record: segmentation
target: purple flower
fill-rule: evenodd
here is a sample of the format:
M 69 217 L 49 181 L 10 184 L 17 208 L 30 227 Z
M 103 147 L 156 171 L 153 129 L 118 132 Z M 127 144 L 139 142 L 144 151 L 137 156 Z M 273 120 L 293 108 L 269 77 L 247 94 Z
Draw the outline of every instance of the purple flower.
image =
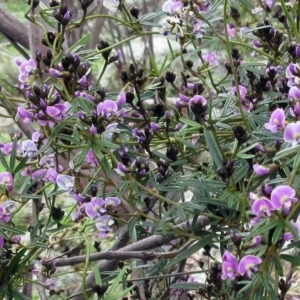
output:
M 13 190 L 13 186 L 14 182 L 13 175 L 11 173 L 7 172 L 4 172 L 0 173 L 0 185 L 4 185 L 7 191 L 10 192 Z
M 262 3 L 265 3 L 268 8 L 271 9 L 274 3 L 274 0 L 263 0 Z
M 230 278 L 233 280 L 235 279 L 236 274 L 238 271 L 238 263 L 236 257 L 229 252 L 230 251 L 225 251 L 222 258 L 223 259 L 222 272 L 222 280 L 227 280 L 225 279 Z
M 114 206 L 112 207 L 118 206 L 121 202 L 121 200 L 119 198 L 115 197 L 107 197 L 105 200 L 105 207 L 107 208 L 109 206 Z
M 97 109 L 97 115 L 100 116 L 101 116 L 106 119 L 110 117 L 111 115 L 116 114 L 117 114 L 118 110 L 118 106 L 116 102 L 112 100 L 105 100 L 105 101 L 98 104 Z
M 84 98 L 91 102 L 92 102 L 95 100 L 95 96 L 94 98 L 91 94 L 86 93 L 88 92 L 83 92 L 77 91 L 75 93 L 75 97 L 78 98 Z
M 105 203 L 105 201 L 101 198 L 93 197 L 91 200 L 91 202 L 85 204 L 85 211 L 88 217 L 93 218 L 97 217 L 101 217 L 101 214 L 105 213 L 106 211 L 105 207 L 104 209 Z
M 242 103 L 246 101 L 246 98 L 247 90 L 244 86 L 240 85 L 239 86 L 239 90 L 240 96 Z M 231 90 L 231 92 L 233 95 L 237 95 L 237 89 L 235 85 Z
M 129 171 L 124 164 L 123 164 L 119 162 L 117 165 L 117 169 L 116 171 L 119 175 L 124 176 L 126 175 L 124 174 L 129 172 Z
M 282 237 L 284 241 L 289 241 L 293 239 L 294 238 L 292 233 L 291 232 L 287 232 L 285 233 L 284 233 Z M 300 224 L 299 224 L 294 221 L 289 222 L 291 223 L 291 224 L 295 229 L 298 235 L 299 238 L 300 234 Z
M 261 240 L 262 240 L 260 236 L 255 236 L 251 241 L 251 246 L 254 247 L 255 247 L 261 244 Z
M 278 108 L 271 114 L 269 122 L 264 125 L 264 127 L 274 133 L 277 133 L 279 130 L 280 129 L 285 127 L 285 115 L 283 109 Z
M 91 167 L 95 167 L 99 165 L 99 163 L 95 155 L 93 150 L 91 149 L 90 149 L 87 154 L 84 161 L 89 164 L 90 164 Z
M 252 208 L 252 212 L 257 216 L 259 217 L 265 214 L 268 216 L 271 216 L 271 211 L 275 210 L 274 209 L 274 208 L 271 201 L 269 199 L 265 198 L 259 198 L 253 202 Z
M 31 140 L 25 140 L 27 141 L 23 141 L 22 146 L 23 156 L 28 156 L 29 158 L 33 158 L 35 154 L 38 150 L 36 144 Z
M 230 23 L 231 24 L 227 24 L 227 33 L 229 38 L 234 38 L 236 35 L 236 30 L 234 24 Z
M 251 9 L 251 13 L 254 15 L 255 14 L 261 15 L 265 12 L 264 11 L 262 7 L 256 7 L 253 9 Z
M 162 25 L 162 29 L 161 34 L 165 36 L 169 36 L 170 35 L 172 31 L 170 27 L 169 23 L 163 23 Z
M 90 128 L 90 133 L 93 135 L 97 134 L 97 129 L 94 125 L 93 123 Z
M 103 0 L 103 6 L 107 8 L 108 9 L 113 12 L 117 12 L 119 4 L 119 1 L 117 0 Z
M 285 127 L 284 132 L 284 140 L 289 143 L 292 143 L 292 147 L 295 147 L 300 141 L 300 121 L 295 122 L 297 123 L 290 123 Z
M 126 94 L 123 92 L 122 92 L 118 95 L 117 102 L 117 106 L 121 106 L 125 104 L 126 104 Z
M 263 45 L 257 40 L 253 40 L 252 43 L 254 47 L 259 48 L 263 47 Z
M 113 230 L 110 227 L 114 222 L 109 215 L 105 215 L 98 218 L 96 224 L 95 224 L 97 229 L 99 230 L 99 236 L 100 238 L 104 238 L 108 232 L 110 232 Z
M 57 286 L 57 282 L 54 280 L 50 278 L 51 279 L 47 279 L 44 283 L 44 285 L 47 289 L 51 290 L 55 290 L 55 289 Z
M 105 132 L 104 133 L 107 139 L 112 139 L 113 135 L 117 133 L 120 133 L 120 130 L 117 129 L 118 123 L 111 123 L 113 124 L 109 124 L 106 128 Z
M 70 9 L 68 9 L 64 15 L 61 22 L 62 25 L 65 26 L 68 24 L 72 16 L 72 10 Z
M 72 191 L 75 185 L 75 178 L 72 176 L 59 174 L 57 177 L 56 182 L 59 188 L 60 188 L 65 191 Z
M 297 200 L 299 199 L 295 198 L 296 193 L 294 189 L 289 186 L 285 185 L 281 185 L 283 186 L 278 186 L 272 191 L 271 196 L 271 200 L 273 207 L 277 210 L 281 210 L 283 207 L 287 213 L 288 212 L 290 208 L 292 203 L 299 201 Z
M 78 80 L 79 85 L 84 88 L 87 88 L 88 86 L 88 84 L 87 79 L 85 75 L 84 75 L 79 79 L 81 80 Z
M 157 131 L 161 129 L 161 125 L 160 127 L 157 123 L 154 122 L 150 122 L 150 130 L 153 134 L 156 130 Z
M 197 38 L 202 39 L 200 38 L 204 38 L 203 37 L 206 32 L 206 31 L 203 27 L 203 22 L 201 20 L 197 19 L 196 18 L 193 22 L 194 26 L 193 29 L 193 33 L 196 37 Z
M 164 2 L 162 6 L 162 11 L 166 12 L 170 14 L 173 14 L 179 12 L 183 6 L 183 3 L 181 1 L 177 0 L 169 0 L 165 2 Z
M 31 58 L 27 61 L 22 62 L 19 66 L 19 73 L 20 73 L 18 78 L 21 83 L 21 88 L 29 88 L 29 85 L 34 78 L 34 73 L 37 67 L 35 61 Z
M 211 5 L 210 1 L 206 0 L 200 0 L 202 1 L 195 0 L 191 0 L 195 3 L 198 10 L 199 11 L 201 12 L 202 11 L 206 12 L 209 11 L 210 7 L 210 3 Z
M 11 213 L 16 210 L 17 206 L 16 208 L 15 202 L 11 201 L 5 201 L 0 207 L 0 223 L 6 222 L 5 223 L 9 221 L 11 216 Z
M 253 166 L 254 172 L 257 174 L 255 175 L 262 176 L 266 175 L 270 173 L 270 168 L 257 164 L 254 164 Z
M 30 123 L 34 121 L 33 120 L 34 114 L 31 112 L 27 110 L 22 107 L 18 107 L 18 111 L 17 113 L 20 118 L 26 123 Z
M 217 56 L 215 52 L 210 52 L 210 53 L 203 55 L 203 60 L 209 63 L 209 66 L 214 67 L 218 67 L 219 65 L 219 63 L 217 59 Z
M 252 255 L 248 255 L 244 257 L 243 257 L 240 262 L 239 265 L 239 272 L 242 276 L 246 273 L 248 277 L 250 277 L 252 273 L 252 272 L 257 270 L 256 266 L 262 262 L 262 261 L 259 257 Z
M 298 63 L 294 64 L 292 63 L 287 67 L 286 72 L 286 78 L 288 78 L 288 86 L 291 87 L 295 84 L 298 85 L 300 84 L 300 67 Z
M 50 72 L 49 70 L 51 76 L 58 79 L 58 78 L 62 78 L 65 77 L 65 74 L 62 72 L 53 68 L 50 68 Z

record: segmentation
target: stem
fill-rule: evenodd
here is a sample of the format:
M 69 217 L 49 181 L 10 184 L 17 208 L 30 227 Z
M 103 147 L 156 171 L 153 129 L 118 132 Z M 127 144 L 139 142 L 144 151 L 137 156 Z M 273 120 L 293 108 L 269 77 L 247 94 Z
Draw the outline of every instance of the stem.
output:
M 243 122 L 246 127 L 248 132 L 251 132 L 251 127 L 250 129 L 249 123 L 246 118 L 244 112 L 243 108 L 242 108 L 240 91 L 239 88 L 239 84 L 237 75 L 235 69 L 231 52 L 228 34 L 227 23 L 227 12 L 228 0 L 225 0 L 224 3 L 224 9 L 223 16 L 224 20 L 225 36 L 227 52 L 229 57 L 230 65 L 234 79 L 237 92 L 237 102 L 240 112 L 241 115 L 243 119 Z

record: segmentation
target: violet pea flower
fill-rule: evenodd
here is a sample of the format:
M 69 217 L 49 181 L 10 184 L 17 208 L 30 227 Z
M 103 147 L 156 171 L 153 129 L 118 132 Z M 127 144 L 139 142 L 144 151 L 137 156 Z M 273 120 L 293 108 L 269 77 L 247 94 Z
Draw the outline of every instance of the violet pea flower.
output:
M 183 3 L 181 1 L 175 0 L 167 0 L 167 1 L 163 3 L 162 7 L 162 11 L 166 12 L 170 14 L 173 14 L 179 12 L 183 6 Z
M 119 4 L 119 1 L 115 0 L 103 0 L 103 6 L 109 10 L 113 12 L 117 12 Z
M 238 271 L 238 263 L 236 257 L 229 252 L 230 251 L 225 251 L 222 257 L 223 262 L 222 269 L 222 280 L 226 280 L 228 278 L 232 278 L 230 279 L 234 280 Z
M 283 208 L 284 208 L 287 213 L 289 211 L 292 204 L 293 203 L 297 202 L 298 200 L 299 199 L 295 198 L 296 193 L 294 189 L 289 186 L 285 185 L 281 185 L 283 186 L 278 186 L 272 191 L 271 196 L 271 201 L 274 208 L 275 209 L 279 211 Z
M 280 129 L 285 127 L 285 115 L 283 109 L 278 108 L 271 114 L 269 122 L 264 125 L 264 127 L 274 133 L 277 133 L 279 130 Z
M 271 211 L 275 210 L 274 209 L 272 202 L 269 199 L 265 198 L 261 198 L 256 200 L 255 200 L 252 205 L 252 211 L 255 215 L 259 217 L 265 214 L 268 216 L 271 216 Z
M 258 257 L 253 255 L 248 255 L 244 257 L 243 257 L 240 262 L 239 265 L 239 271 L 238 271 L 242 276 L 246 273 L 248 277 L 250 277 L 252 273 L 252 272 L 257 270 L 257 268 L 256 266 L 262 262 L 261 258 Z
M 292 147 L 294 147 L 298 145 L 300 141 L 300 121 L 295 122 L 297 123 L 290 123 L 285 127 L 284 134 L 284 140 L 287 142 L 292 144 Z
M 93 197 L 91 200 L 91 202 L 85 204 L 85 211 L 88 217 L 92 218 L 99 217 L 104 213 L 106 212 L 106 209 L 104 208 L 105 204 L 105 201 L 101 198 Z
M 59 174 L 56 179 L 56 182 L 59 188 L 63 189 L 62 190 L 71 192 L 73 189 L 75 185 L 75 178 L 72 176 L 67 175 Z
M 253 166 L 254 172 L 257 174 L 255 175 L 262 176 L 266 175 L 270 173 L 270 168 L 257 164 L 254 164 Z
M 13 190 L 13 186 L 14 182 L 13 175 L 9 172 L 4 172 L 0 173 L 0 184 L 5 186 L 6 190 L 9 192 L 11 192 Z

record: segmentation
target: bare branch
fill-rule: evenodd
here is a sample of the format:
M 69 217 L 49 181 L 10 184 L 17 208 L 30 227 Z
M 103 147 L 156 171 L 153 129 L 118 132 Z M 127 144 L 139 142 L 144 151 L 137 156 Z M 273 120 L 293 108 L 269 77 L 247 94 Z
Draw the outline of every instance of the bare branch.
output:
M 138 241 L 119 250 L 123 252 L 128 251 L 137 251 L 148 250 L 156 248 L 166 244 L 173 240 L 175 236 L 175 233 L 166 236 L 160 235 L 154 235 L 140 241 Z M 102 271 L 100 273 L 117 268 L 118 260 L 113 258 L 113 260 L 108 260 L 101 262 L 97 264 L 98 268 Z M 209 219 L 204 216 L 199 216 L 196 223 L 195 222 L 195 227 L 205 226 L 209 224 Z M 183 231 L 185 231 L 192 226 L 193 220 L 189 220 L 180 224 L 175 227 Z M 95 281 L 94 273 L 92 271 L 88 276 L 86 280 L 86 286 L 88 290 Z M 82 288 L 80 285 L 73 294 L 77 295 L 72 299 L 79 300 L 83 299 L 82 292 Z M 93 293 L 90 289 L 86 292 L 90 295 Z
M 89 261 L 104 260 L 115 259 L 120 259 L 124 260 L 134 258 L 145 260 L 151 260 L 157 258 L 172 258 L 174 257 L 183 251 L 188 247 L 196 241 L 191 241 L 186 243 L 183 247 L 176 251 L 170 252 L 161 252 L 139 251 L 128 251 L 124 252 L 123 248 L 117 251 L 112 251 L 110 250 L 90 255 Z M 87 256 L 83 255 L 82 256 L 60 259 L 56 259 L 53 261 L 56 267 L 61 267 L 69 265 L 73 265 L 85 262 Z M 147 238 L 142 241 L 146 242 Z M 135 244 L 131 244 L 132 247 Z

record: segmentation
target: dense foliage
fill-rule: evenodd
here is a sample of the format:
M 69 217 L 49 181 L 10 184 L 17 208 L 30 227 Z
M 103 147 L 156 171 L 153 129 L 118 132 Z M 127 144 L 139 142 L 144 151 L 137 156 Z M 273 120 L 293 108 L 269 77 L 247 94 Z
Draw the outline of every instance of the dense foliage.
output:
M 31 0 L 26 18 L 43 29 L 46 51 L 36 50 L 35 58 L 15 60 L 19 73 L 19 84 L 24 97 L 14 97 L 2 90 L 1 103 L 18 103 L 14 121 L 31 125 L 34 131 L 30 137 L 21 131 L 11 135 L 11 143 L 1 143 L 0 158 L 5 171 L 0 174 L 2 193 L 0 209 L 0 295 L 9 299 L 130 299 L 279 299 L 285 299 L 292 285 L 291 276 L 300 261 L 293 253 L 299 246 L 300 225 L 297 221 L 299 213 L 300 159 L 300 1 L 169 0 L 152 12 L 141 15 L 140 9 L 123 0 L 102 0 L 108 14 L 94 14 L 88 9 L 94 0 L 78 0 L 78 9 L 84 11 L 80 20 L 73 18 L 73 12 L 63 1 L 51 0 L 48 8 L 37 0 Z M 66 46 L 65 37 L 89 21 L 101 18 L 113 20 L 129 36 L 114 43 L 102 36 L 90 50 L 86 46 L 91 35 L 85 35 L 73 45 Z M 154 36 L 154 53 L 145 52 L 144 60 L 123 64 L 121 46 L 127 47 L 130 41 L 147 36 Z M 187 259 L 199 250 L 204 252 L 194 271 L 187 269 Z M 30 223 L 18 223 L 18 215 L 31 203 L 32 207 Z M 114 82 L 107 80 L 116 64 L 121 70 Z M 155 52 L 162 47 L 166 48 L 163 59 L 158 58 Z M 22 177 L 20 185 L 15 183 L 17 176 Z

